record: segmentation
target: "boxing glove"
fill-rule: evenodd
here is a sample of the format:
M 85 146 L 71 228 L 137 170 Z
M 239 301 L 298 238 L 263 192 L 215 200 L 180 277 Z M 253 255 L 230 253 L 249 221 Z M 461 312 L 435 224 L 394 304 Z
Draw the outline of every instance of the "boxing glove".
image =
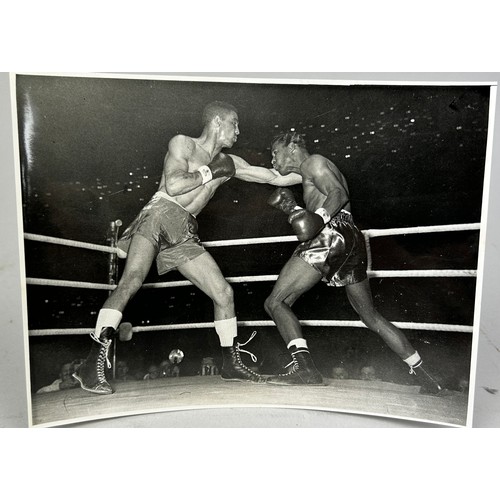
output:
M 301 208 L 297 204 L 294 198 L 292 191 L 286 188 L 277 188 L 268 199 L 268 204 L 283 211 L 289 216 L 294 210 L 300 210 Z
M 216 178 L 225 177 L 233 177 L 235 174 L 235 167 L 233 159 L 229 156 L 220 152 L 212 161 L 210 164 L 201 166 L 198 170 L 202 177 L 202 184 L 205 184 L 211 180 Z
M 305 209 L 301 209 L 292 213 L 287 220 L 291 225 L 299 241 L 303 242 L 311 239 L 321 231 L 325 225 L 325 222 L 321 215 L 309 211 Z

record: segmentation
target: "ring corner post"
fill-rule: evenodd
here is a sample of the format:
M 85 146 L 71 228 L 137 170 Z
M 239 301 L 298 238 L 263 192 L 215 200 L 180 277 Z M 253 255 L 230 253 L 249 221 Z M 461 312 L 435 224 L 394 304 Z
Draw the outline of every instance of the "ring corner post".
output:
M 113 286 L 117 284 L 118 280 L 118 259 L 117 252 L 115 251 L 109 253 L 108 262 L 108 284 Z M 110 222 L 107 241 L 113 249 L 117 249 L 119 229 L 122 225 L 122 221 L 118 219 Z M 117 342 L 115 341 L 113 345 L 113 355 L 112 372 L 113 380 L 116 376 L 116 348 Z M 108 293 L 111 294 L 112 290 Z

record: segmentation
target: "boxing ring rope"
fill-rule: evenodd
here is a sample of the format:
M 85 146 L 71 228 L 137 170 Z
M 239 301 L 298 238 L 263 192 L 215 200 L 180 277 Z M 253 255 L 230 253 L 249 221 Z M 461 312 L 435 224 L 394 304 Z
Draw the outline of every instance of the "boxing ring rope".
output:
M 390 322 L 400 329 L 414 330 L 437 331 L 472 333 L 474 327 L 466 325 L 452 325 L 433 323 L 397 322 Z M 198 323 L 187 323 L 160 325 L 142 326 L 133 326 L 134 333 L 155 331 L 193 329 L 207 329 L 214 328 L 214 322 L 202 322 Z M 361 321 L 349 320 L 299 320 L 301 326 L 322 327 L 366 327 Z M 71 335 L 90 334 L 95 329 L 91 328 L 67 328 L 65 329 L 40 329 L 30 330 L 30 336 L 52 336 Z M 274 327 L 275 323 L 270 320 L 256 320 L 254 321 L 238 321 L 237 324 L 242 327 Z
M 414 271 L 410 270 L 406 271 L 401 270 L 375 271 L 372 270 L 367 272 L 369 278 L 402 277 L 406 278 L 411 277 L 476 277 L 478 271 L 474 270 L 432 270 Z M 113 291 L 117 285 L 100 284 L 98 283 L 37 278 L 27 278 L 26 282 L 30 285 L 55 286 L 74 288 L 88 288 Z M 278 275 L 258 275 L 253 276 L 226 277 L 225 279 L 230 283 L 265 282 L 277 280 Z M 169 288 L 187 286 L 194 286 L 190 281 L 186 280 L 154 283 L 146 283 L 141 287 L 145 289 L 162 288 Z
M 457 224 L 385 229 L 371 229 L 362 231 L 366 244 L 368 259 L 368 266 L 367 273 L 369 278 L 400 277 L 408 278 L 413 277 L 423 278 L 432 277 L 477 277 L 477 270 L 371 270 L 372 262 L 370 244 L 370 238 L 396 235 L 417 234 L 438 232 L 480 230 L 480 222 L 471 224 Z M 23 236 L 28 240 L 81 248 L 115 254 L 121 258 L 127 257 L 125 253 L 116 246 L 106 246 L 28 233 Z M 116 284 L 108 284 L 37 278 L 26 278 L 26 284 L 31 285 L 52 286 L 104 290 L 111 291 L 116 288 Z M 290 242 L 297 242 L 297 236 L 288 236 L 253 238 L 211 241 L 202 243 L 206 247 L 222 247 L 244 245 Z M 398 322 L 392 322 L 396 327 L 404 329 L 464 332 L 472 332 L 472 326 L 466 325 L 452 325 L 432 323 Z M 208 323 L 192 323 L 168 325 L 138 326 L 133 328 L 134 332 L 205 328 L 213 328 L 214 322 Z M 305 326 L 352 327 L 367 327 L 360 321 L 326 320 L 300 320 L 301 325 Z M 92 332 L 93 328 L 69 328 L 65 329 L 41 329 L 28 331 L 31 336 L 78 334 L 88 334 Z M 239 283 L 276 281 L 279 275 L 262 275 L 260 276 L 242 276 L 225 278 L 230 283 Z M 184 286 L 193 286 L 191 282 L 187 280 L 143 284 L 142 288 L 146 289 L 179 287 Z M 269 320 L 261 321 L 238 321 L 238 326 L 275 326 L 274 322 Z
M 127 254 L 120 249 L 116 247 L 112 247 L 77 241 L 42 235 L 39 235 L 31 233 L 24 233 L 24 238 L 27 240 L 57 244 L 64 246 L 74 247 L 98 251 L 101 251 L 113 254 L 115 253 L 121 258 L 125 258 Z
M 458 224 L 409 227 L 405 228 L 377 229 L 361 230 L 366 238 L 383 236 L 438 232 L 445 232 L 475 230 L 479 230 L 481 226 L 479 222 L 469 224 Z M 204 247 L 221 247 L 269 243 L 298 242 L 296 235 L 284 236 L 222 240 L 202 242 Z M 28 240 L 51 243 L 69 246 L 120 254 L 122 252 L 117 248 L 65 239 L 58 238 L 30 233 L 24 233 L 24 238 Z
M 372 258 L 370 238 L 396 235 L 419 234 L 431 232 L 465 231 L 466 230 L 480 230 L 480 223 L 471 223 L 469 224 L 439 225 L 429 226 L 419 226 L 408 228 L 378 229 L 371 229 L 362 231 L 365 241 L 367 256 L 367 270 L 369 274 L 372 269 Z

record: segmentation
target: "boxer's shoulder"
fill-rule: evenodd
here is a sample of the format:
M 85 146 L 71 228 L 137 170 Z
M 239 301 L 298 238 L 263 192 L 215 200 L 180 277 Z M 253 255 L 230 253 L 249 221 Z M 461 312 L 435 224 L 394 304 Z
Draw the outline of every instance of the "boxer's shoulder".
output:
M 306 158 L 300 167 L 302 173 L 307 174 L 311 174 L 317 171 L 328 167 L 328 162 L 327 158 L 321 155 L 317 154 L 313 154 Z
M 170 139 L 169 144 L 169 152 L 173 153 L 173 154 L 177 153 L 181 153 L 189 155 L 193 153 L 196 148 L 196 144 L 193 138 L 182 134 L 178 134 Z

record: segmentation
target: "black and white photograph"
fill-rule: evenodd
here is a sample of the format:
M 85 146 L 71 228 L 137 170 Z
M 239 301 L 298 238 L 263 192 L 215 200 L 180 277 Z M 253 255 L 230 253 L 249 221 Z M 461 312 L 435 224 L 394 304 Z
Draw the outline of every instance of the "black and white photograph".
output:
M 26 327 L 27 400 L 31 427 L 50 427 L 123 416 L 211 408 L 269 408 L 321 410 L 459 427 L 471 427 L 481 295 L 481 279 L 496 83 L 442 81 L 414 82 L 167 76 L 156 75 L 13 73 L 14 133 L 18 146 L 19 217 L 22 224 Z

